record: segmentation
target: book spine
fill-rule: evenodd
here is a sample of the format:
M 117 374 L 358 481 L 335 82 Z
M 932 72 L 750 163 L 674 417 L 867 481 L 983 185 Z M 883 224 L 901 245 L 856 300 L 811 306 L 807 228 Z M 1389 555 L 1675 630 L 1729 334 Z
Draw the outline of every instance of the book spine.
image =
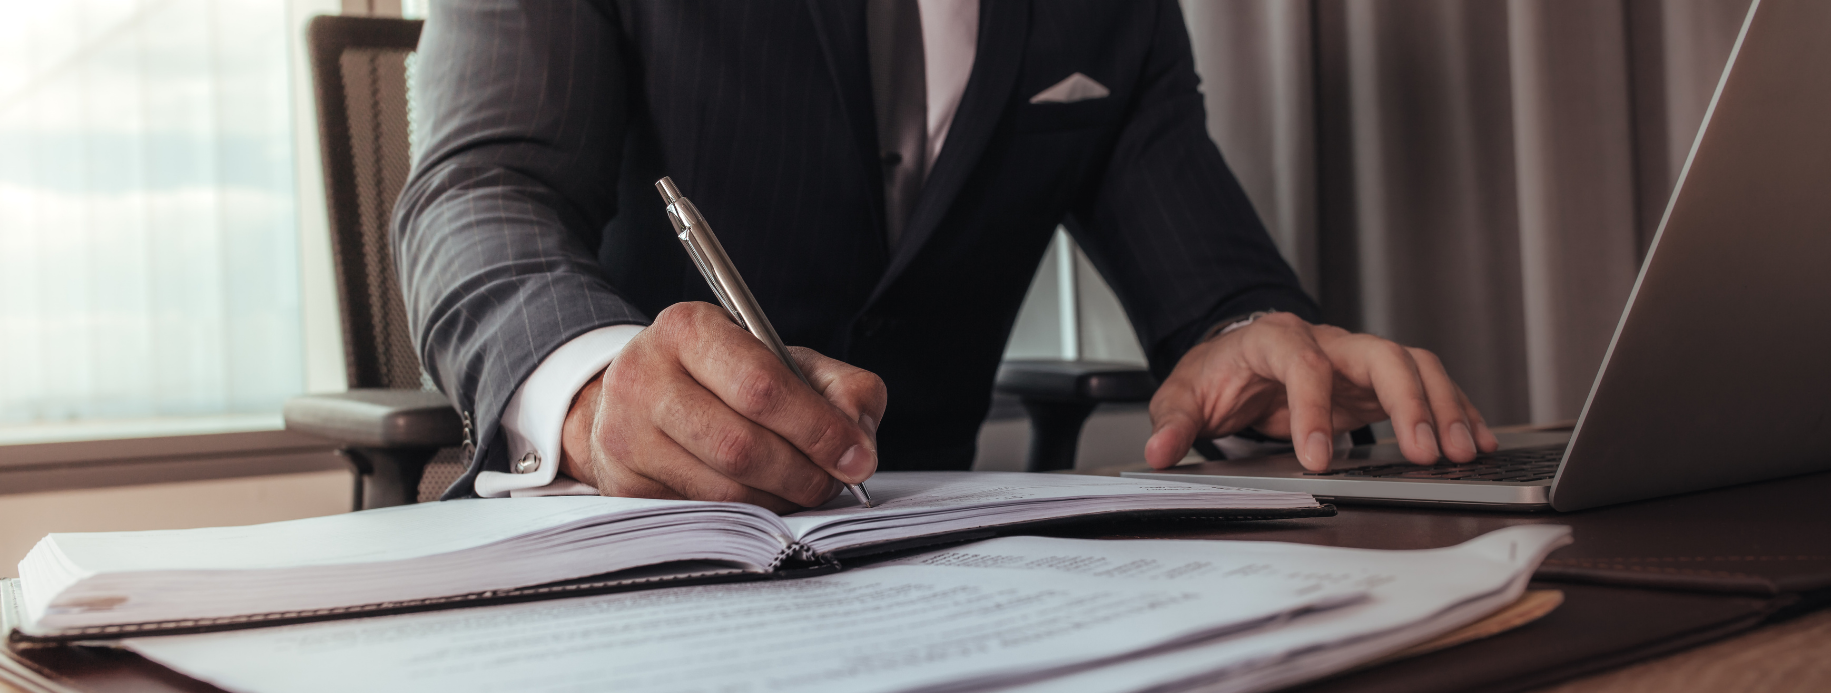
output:
M 820 562 L 820 557 L 809 547 L 797 541 L 786 545 L 769 563 L 768 570 L 772 572 L 779 570 L 788 560 L 797 560 L 807 562 Z

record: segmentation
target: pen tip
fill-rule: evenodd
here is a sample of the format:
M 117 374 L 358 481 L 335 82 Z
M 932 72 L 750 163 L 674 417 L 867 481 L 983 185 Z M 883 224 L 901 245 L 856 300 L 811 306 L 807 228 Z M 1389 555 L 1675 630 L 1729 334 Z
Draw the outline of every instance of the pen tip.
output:
M 851 493 L 863 507 L 870 508 L 875 507 L 868 493 L 862 484 L 847 484 L 846 486 Z
M 673 182 L 670 177 L 663 176 L 654 184 L 667 203 L 671 204 L 677 201 L 681 196 L 680 192 Z

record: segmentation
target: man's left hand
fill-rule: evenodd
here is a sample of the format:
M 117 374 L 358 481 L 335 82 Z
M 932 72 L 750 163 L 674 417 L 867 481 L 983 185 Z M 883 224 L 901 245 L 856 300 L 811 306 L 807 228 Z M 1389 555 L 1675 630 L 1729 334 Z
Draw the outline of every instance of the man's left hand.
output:
M 1242 327 L 1200 343 L 1183 357 L 1150 402 L 1154 433 L 1146 444 L 1146 459 L 1153 468 L 1168 468 L 1184 458 L 1196 438 L 1225 436 L 1250 427 L 1269 436 L 1292 439 L 1302 466 L 1314 472 L 1328 469 L 1335 434 L 1389 418 L 1406 459 L 1425 465 L 1443 458 L 1462 463 L 1498 448 L 1498 442 L 1481 416 L 1431 352 L 1326 325 L 1312 325 L 1289 313 L 1270 313 Z

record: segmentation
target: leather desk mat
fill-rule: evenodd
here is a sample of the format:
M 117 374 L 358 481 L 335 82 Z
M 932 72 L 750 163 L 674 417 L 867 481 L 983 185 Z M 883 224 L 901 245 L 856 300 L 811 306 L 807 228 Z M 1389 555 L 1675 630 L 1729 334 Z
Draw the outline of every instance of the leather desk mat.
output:
M 1831 589 L 1831 472 L 1827 472 L 1569 513 L 1512 513 L 1340 505 L 1337 517 L 1270 521 L 1178 528 L 1141 526 L 1115 527 L 1104 533 L 1075 533 L 1082 537 L 1262 540 L 1376 549 L 1428 549 L 1454 545 L 1502 527 L 1523 524 L 1563 524 L 1573 528 L 1574 543 L 1553 553 L 1534 577 L 1545 580 L 1766 596 Z
M 1822 510 L 1831 494 L 1831 472 L 1566 514 L 1546 513 L 1512 514 L 1342 505 L 1339 516 L 1172 528 L 1133 523 L 1058 534 L 1094 538 L 1248 539 L 1384 549 L 1418 549 L 1450 546 L 1498 528 L 1515 524 L 1554 523 L 1572 525 L 1576 543 L 1553 553 L 1537 575 L 1539 587 L 1563 590 L 1567 601 L 1543 619 L 1495 637 L 1307 685 L 1300 691 L 1389 691 L 1523 690 L 1684 649 L 1831 603 L 1831 514 Z M 75 688 L 91 691 L 215 691 L 213 687 L 183 677 L 124 652 L 59 648 L 20 653 Z
M 1538 582 L 1533 587 L 1563 591 L 1565 603 L 1537 621 L 1488 638 L 1289 689 L 1306 693 L 1445 693 L 1453 691 L 1481 691 L 1488 693 L 1526 691 L 1687 649 L 1761 626 L 1775 619 L 1798 613 L 1802 605 L 1798 596 L 1760 597 L 1578 584 Z

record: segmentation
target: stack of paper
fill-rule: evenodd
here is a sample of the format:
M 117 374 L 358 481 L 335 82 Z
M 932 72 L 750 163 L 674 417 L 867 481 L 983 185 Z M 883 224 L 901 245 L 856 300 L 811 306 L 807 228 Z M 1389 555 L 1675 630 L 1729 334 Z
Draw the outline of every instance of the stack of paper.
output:
M 1266 690 L 1332 673 L 1451 631 L 1515 600 L 1544 554 L 1569 541 L 1566 527 L 1540 525 L 1504 529 L 1455 547 L 1429 551 L 1386 552 L 1257 542 L 1193 541 L 1107 541 L 1009 537 L 942 550 L 840 574 L 798 580 L 692 587 L 224 633 L 131 639 L 124 646 L 188 675 L 234 691 L 413 690 L 828 691 L 848 693 L 883 691 L 1068 690 L 1083 691 Z

